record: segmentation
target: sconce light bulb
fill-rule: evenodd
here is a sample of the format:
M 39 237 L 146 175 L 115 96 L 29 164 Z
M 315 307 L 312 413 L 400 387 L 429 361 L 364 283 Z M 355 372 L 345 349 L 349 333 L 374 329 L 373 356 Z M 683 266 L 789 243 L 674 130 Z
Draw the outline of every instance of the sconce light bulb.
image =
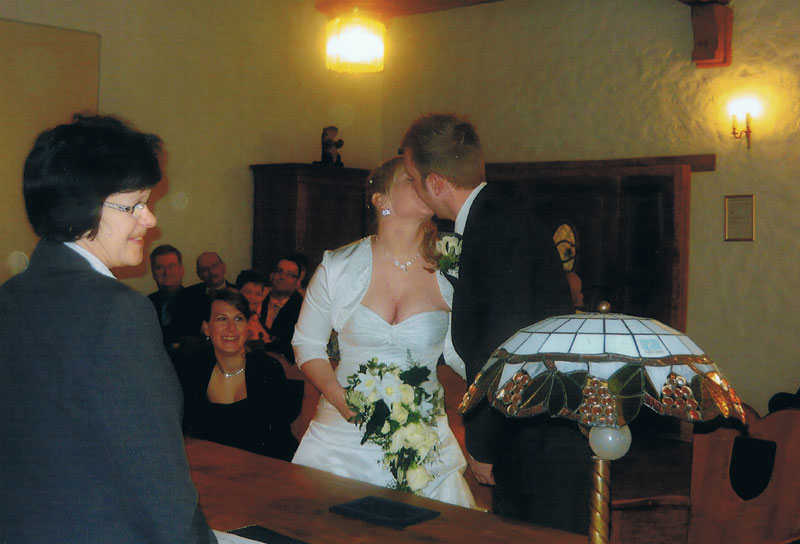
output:
M 728 112 L 729 114 L 739 118 L 744 118 L 748 113 L 753 117 L 759 117 L 763 111 L 763 107 L 760 101 L 754 97 L 743 97 L 730 101 L 728 104 Z

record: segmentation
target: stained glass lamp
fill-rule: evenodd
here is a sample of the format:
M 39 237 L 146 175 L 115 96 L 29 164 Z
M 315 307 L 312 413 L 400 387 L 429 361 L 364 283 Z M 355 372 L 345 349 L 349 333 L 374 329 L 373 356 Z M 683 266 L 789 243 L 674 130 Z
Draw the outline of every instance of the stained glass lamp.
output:
M 589 542 L 609 542 L 610 462 L 626 454 L 632 439 L 627 424 L 635 418 L 643 405 L 662 415 L 675 417 L 692 422 L 706 421 L 721 416 L 745 421 L 745 414 L 739 399 L 715 363 L 686 335 L 653 319 L 609 313 L 609 305 L 602 302 L 598 312 L 555 316 L 521 329 L 496 349 L 468 389 L 459 408 L 461 413 L 467 413 L 486 395 L 490 404 L 508 417 L 530 417 L 542 414 L 574 420 L 589 431 L 589 442 L 594 452 Z

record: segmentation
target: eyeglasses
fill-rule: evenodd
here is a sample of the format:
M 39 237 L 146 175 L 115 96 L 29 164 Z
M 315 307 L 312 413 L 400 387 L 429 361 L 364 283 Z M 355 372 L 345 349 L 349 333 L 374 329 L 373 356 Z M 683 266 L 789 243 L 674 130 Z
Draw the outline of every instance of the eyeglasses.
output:
M 287 276 L 294 279 L 298 279 L 300 274 L 296 274 L 283 269 L 279 267 L 274 269 L 273 269 L 272 273 L 276 275 L 282 275 Z
M 135 204 L 131 206 L 118 204 L 109 202 L 104 202 L 102 206 L 122 211 L 128 213 L 135 219 L 139 217 L 144 209 L 148 206 L 146 202 L 140 202 Z

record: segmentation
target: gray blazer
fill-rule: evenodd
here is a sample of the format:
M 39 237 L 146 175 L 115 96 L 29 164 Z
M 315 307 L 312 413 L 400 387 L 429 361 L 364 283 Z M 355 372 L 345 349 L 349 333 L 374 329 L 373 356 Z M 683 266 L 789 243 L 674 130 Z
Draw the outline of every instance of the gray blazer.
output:
M 41 241 L 34 250 L 29 268 L 0 287 L 0 465 L 0 542 L 141 543 L 188 543 L 216 541 L 197 505 L 197 493 L 190 477 L 181 431 L 182 394 L 175 372 L 163 345 L 155 311 L 149 300 L 116 280 L 94 271 L 86 260 L 64 244 Z

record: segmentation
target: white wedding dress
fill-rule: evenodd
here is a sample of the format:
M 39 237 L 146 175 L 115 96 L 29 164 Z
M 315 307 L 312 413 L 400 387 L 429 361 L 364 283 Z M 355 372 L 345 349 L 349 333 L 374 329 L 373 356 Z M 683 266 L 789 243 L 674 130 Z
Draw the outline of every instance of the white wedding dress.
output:
M 449 314 L 443 310 L 414 314 L 398 324 L 390 324 L 369 308 L 358 303 L 339 332 L 338 338 L 341 362 L 335 371 L 340 384 L 347 387 L 347 377 L 357 372 L 358 367 L 374 357 L 384 364 L 394 363 L 401 367 L 408 367 L 408 350 L 415 362 L 431 369 L 430 380 L 438 385 L 436 370 L 437 361 L 443 350 L 449 323 Z M 348 421 L 322 396 L 317 411 L 306 432 L 293 459 L 294 463 L 317 468 L 339 475 L 386 487 L 394 481 L 391 474 L 382 463 L 383 451 L 372 443 L 360 444 L 364 432 Z M 437 424 L 439 439 L 439 461 L 430 467 L 436 477 L 420 492 L 426 497 L 466 507 L 475 507 L 475 502 L 463 475 L 467 464 L 459 444 L 448 425 L 447 415 L 441 415 Z

